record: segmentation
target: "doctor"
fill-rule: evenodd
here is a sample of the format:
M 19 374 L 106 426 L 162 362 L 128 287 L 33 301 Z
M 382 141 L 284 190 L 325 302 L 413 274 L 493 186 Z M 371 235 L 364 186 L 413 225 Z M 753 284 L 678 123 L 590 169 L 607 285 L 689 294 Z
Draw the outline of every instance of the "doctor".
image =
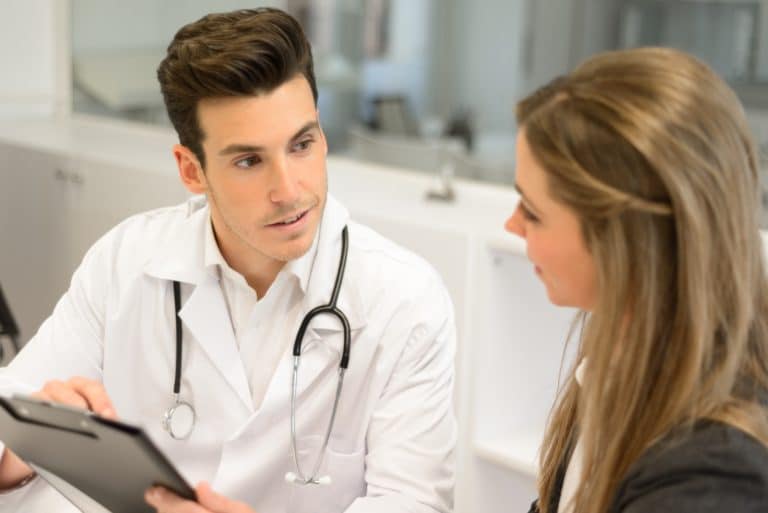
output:
M 298 23 L 280 10 L 260 9 L 210 15 L 179 30 L 157 72 L 169 114 L 181 141 L 173 149 L 182 183 L 197 196 L 185 204 L 137 215 L 116 226 L 90 249 L 49 319 L 13 362 L 0 372 L 0 392 L 26 392 L 142 425 L 191 483 L 198 483 L 198 503 L 185 502 L 164 490 L 148 490 L 147 501 L 160 512 L 274 513 L 447 512 L 452 510 L 456 429 L 451 403 L 455 333 L 451 302 L 439 277 L 426 262 L 350 219 L 344 207 L 327 194 L 326 145 L 316 109 L 317 95 L 310 48 Z M 0 464 L 1 511 L 72 511 L 72 506 L 6 449 Z M 348 366 L 329 443 L 323 444 L 336 393 L 344 339 L 341 322 L 329 314 L 313 318 L 303 339 L 296 392 L 295 437 L 290 429 L 294 338 L 307 311 L 330 302 L 343 252 L 343 228 L 348 227 L 348 252 L 337 304 L 348 320 L 350 337 Z M 192 407 L 186 420 L 191 432 L 169 432 L 163 417 L 182 402 Z M 181 361 L 176 381 L 177 337 L 173 282 L 179 283 Z M 286 473 L 310 476 L 317 461 L 322 462 L 316 477 L 326 485 L 286 481 Z

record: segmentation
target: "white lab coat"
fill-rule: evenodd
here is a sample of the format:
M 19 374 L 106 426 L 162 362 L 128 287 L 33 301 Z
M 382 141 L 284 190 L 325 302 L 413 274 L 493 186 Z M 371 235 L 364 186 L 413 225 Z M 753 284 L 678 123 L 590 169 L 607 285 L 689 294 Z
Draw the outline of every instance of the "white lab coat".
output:
M 303 310 L 328 302 L 338 265 L 342 226 L 349 225 L 349 258 L 338 304 L 348 317 L 352 329 L 351 356 L 334 429 L 321 474 L 331 475 L 331 486 L 298 486 L 284 482 L 285 472 L 294 470 L 290 449 L 290 390 L 292 359 L 289 348 L 279 364 L 260 408 L 255 411 L 218 278 L 203 266 L 204 229 L 210 214 L 201 197 L 179 206 L 136 215 L 117 226 L 90 249 L 55 311 L 7 369 L 0 369 L 0 393 L 35 390 L 48 380 L 80 375 L 103 381 L 121 419 L 141 425 L 190 481 L 209 480 L 215 490 L 251 505 L 259 513 L 445 512 L 452 510 L 456 429 L 452 408 L 453 366 L 455 331 L 451 302 L 440 278 L 426 262 L 363 226 L 350 222 L 346 210 L 330 196 L 319 232 L 318 246 Z M 312 323 L 304 342 L 298 395 L 297 428 L 303 470 L 307 473 L 315 462 L 333 400 L 342 336 L 336 319 L 320 316 Z M 161 427 L 161 417 L 171 403 L 175 348 L 172 279 L 193 290 L 180 311 L 184 326 L 183 389 L 199 417 L 190 440 L 174 441 Z M 39 482 L 29 488 L 0 497 L 0 510 L 8 511 L 15 499 L 28 505 L 51 501 L 36 511 L 66 511 L 45 483 Z

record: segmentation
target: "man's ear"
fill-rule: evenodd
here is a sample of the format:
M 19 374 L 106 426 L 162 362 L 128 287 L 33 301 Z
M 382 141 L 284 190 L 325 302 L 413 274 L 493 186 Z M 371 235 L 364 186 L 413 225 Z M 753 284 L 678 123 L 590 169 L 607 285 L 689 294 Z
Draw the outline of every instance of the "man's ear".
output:
M 199 161 L 195 154 L 188 148 L 180 144 L 176 144 L 173 148 L 173 154 L 176 161 L 182 183 L 192 194 L 204 194 L 207 190 L 207 183 L 205 174 Z

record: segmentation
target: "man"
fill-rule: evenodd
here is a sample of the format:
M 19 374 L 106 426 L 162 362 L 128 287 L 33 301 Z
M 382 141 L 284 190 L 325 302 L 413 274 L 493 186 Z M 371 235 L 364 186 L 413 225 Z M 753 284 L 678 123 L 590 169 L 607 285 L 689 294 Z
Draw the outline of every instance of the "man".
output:
M 455 334 L 451 303 L 439 277 L 424 261 L 351 220 L 343 207 L 327 194 L 325 160 L 327 148 L 316 110 L 317 95 L 310 48 L 298 23 L 286 14 L 270 8 L 207 16 L 179 30 L 157 72 L 168 111 L 181 142 L 173 148 L 182 182 L 192 193 L 205 195 L 180 206 L 141 214 L 121 223 L 91 248 L 53 314 L 0 377 L 1 391 L 36 391 L 37 396 L 140 424 L 196 488 L 199 504 L 183 501 L 166 490 L 151 489 L 145 499 L 160 512 L 433 512 L 451 511 L 456 430 L 451 404 Z M 290 414 L 293 339 L 306 312 L 330 301 L 342 252 L 342 230 L 348 226 L 348 256 L 337 305 L 345 313 L 351 332 L 350 359 L 328 448 L 321 450 L 334 400 L 343 338 L 341 323 L 327 314 L 314 317 L 303 340 L 296 404 L 296 441 L 299 469 L 292 458 Z M 0 509 L 18 503 L 24 511 L 66 511 L 61 498 L 7 449 L 0 463 Z M 179 396 L 196 410 L 190 434 L 176 433 L 161 421 L 175 403 L 176 317 L 173 282 L 179 282 L 183 342 Z M 285 480 L 286 472 L 308 476 L 322 455 L 318 479 L 328 475 L 331 484 L 302 484 Z

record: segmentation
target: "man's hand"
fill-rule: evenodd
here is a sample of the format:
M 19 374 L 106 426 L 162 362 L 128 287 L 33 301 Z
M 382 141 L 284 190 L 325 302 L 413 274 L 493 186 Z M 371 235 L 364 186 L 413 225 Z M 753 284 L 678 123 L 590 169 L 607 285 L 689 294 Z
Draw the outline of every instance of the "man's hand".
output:
M 115 419 L 116 415 L 111 401 L 102 383 L 82 377 L 74 377 L 66 381 L 48 381 L 41 390 L 31 395 L 36 398 L 75 407 L 86 409 L 106 418 Z
M 66 381 L 50 381 L 38 392 L 31 394 L 35 398 L 86 409 L 108 418 L 114 419 L 116 415 L 112 404 L 102 384 L 96 381 L 81 377 L 74 377 Z M 12 452 L 6 448 L 0 461 L 0 491 L 15 487 L 27 477 L 33 474 L 33 470 Z
M 162 487 L 153 487 L 146 491 L 145 498 L 146 502 L 156 509 L 157 513 L 255 513 L 250 507 L 243 503 L 231 500 L 214 492 L 208 484 L 204 482 L 197 485 L 195 490 L 198 502 L 189 501 L 182 499 L 173 493 Z
M 16 487 L 26 479 L 32 475 L 34 471 L 16 455 L 5 447 L 0 464 L 0 491 L 12 489 Z

